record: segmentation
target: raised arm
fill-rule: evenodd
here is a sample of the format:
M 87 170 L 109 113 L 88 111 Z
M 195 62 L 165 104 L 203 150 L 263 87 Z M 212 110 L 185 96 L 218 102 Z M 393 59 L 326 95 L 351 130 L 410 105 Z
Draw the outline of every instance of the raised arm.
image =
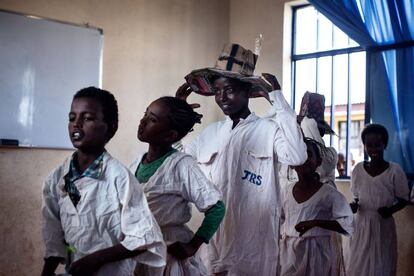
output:
M 301 131 L 296 121 L 296 115 L 287 102 L 280 91 L 275 91 L 271 93 L 270 97 L 273 102 L 274 117 L 272 119 L 277 123 L 278 127 L 274 142 L 274 149 L 277 154 L 279 162 L 289 165 L 301 165 L 306 161 L 307 157 L 306 145 L 305 145 Z
M 279 162 L 289 165 L 301 165 L 306 161 L 307 157 L 306 145 L 303 141 L 302 133 L 296 121 L 296 115 L 293 109 L 289 105 L 282 94 L 280 86 L 275 76 L 268 73 L 263 73 L 262 76 L 272 85 L 273 91 L 269 95 L 272 105 L 272 106 L 269 112 L 265 117 L 273 120 L 277 123 L 278 129 L 274 142 L 274 150 L 277 154 Z

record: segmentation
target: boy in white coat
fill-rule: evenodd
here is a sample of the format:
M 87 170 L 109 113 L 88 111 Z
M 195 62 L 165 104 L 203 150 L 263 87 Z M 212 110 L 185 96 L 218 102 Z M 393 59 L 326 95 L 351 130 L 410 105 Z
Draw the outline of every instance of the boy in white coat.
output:
M 150 211 L 145 197 L 134 176 L 122 164 L 107 153 L 104 146 L 115 134 L 118 124 L 118 110 L 116 101 L 113 95 L 107 91 L 93 87 L 89 87 L 76 92 L 71 107 L 68 126 L 70 138 L 77 151 L 60 166 L 51 173 L 44 184 L 42 209 L 43 221 L 43 236 L 46 249 L 42 276 L 52 275 L 60 262 L 65 263 L 68 271 L 72 275 L 108 275 L 128 276 L 132 275 L 137 261 L 155 267 L 162 267 L 165 263 L 166 250 L 160 229 Z M 66 251 L 70 247 L 71 255 Z
M 211 124 L 191 143 L 185 147 L 185 151 L 193 156 L 209 179 L 220 188 L 227 211 L 222 223 L 209 245 L 210 271 L 217 275 L 278 275 L 278 252 L 279 226 L 281 201 L 277 166 L 279 162 L 291 165 L 300 165 L 307 159 L 306 148 L 299 128 L 296 122 L 296 115 L 285 100 L 275 77 L 269 74 L 263 74 L 273 87 L 261 78 L 253 76 L 253 72 L 257 58 L 252 52 L 236 44 L 226 45 L 220 56 L 215 68 L 207 68 L 194 71 L 186 77 L 188 84 L 180 87 L 176 96 L 185 99 L 193 91 L 205 95 L 214 95 L 216 102 L 222 110 L 224 114 L 228 116 L 226 120 Z M 276 90 L 271 93 L 273 117 L 260 118 L 250 111 L 248 105 L 250 97 L 262 96 L 269 100 L 270 90 Z

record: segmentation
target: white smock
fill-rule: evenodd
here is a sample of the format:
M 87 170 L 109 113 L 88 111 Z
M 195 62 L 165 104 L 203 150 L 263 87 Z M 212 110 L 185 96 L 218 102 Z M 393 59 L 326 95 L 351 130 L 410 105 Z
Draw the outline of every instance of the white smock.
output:
M 171 244 L 178 241 L 186 243 L 193 239 L 194 233 L 185 225 L 191 218 L 191 208 L 190 203 L 193 203 L 200 212 L 205 212 L 223 198 L 217 187 L 208 180 L 192 157 L 186 154 L 179 152 L 175 152 L 165 160 L 148 182 L 140 184 L 144 191 L 150 208 L 161 229 L 165 241 L 167 245 Z M 156 269 L 138 264 L 137 271 L 142 273 L 138 275 L 171 275 L 177 276 L 182 275 L 207 275 L 206 269 L 199 258 L 195 256 L 182 261 L 179 261 L 168 254 L 167 263 L 164 274 L 164 268 L 160 269 Z M 130 166 L 131 171 L 135 173 L 142 159 L 143 155 L 142 153 Z
M 106 264 L 99 269 L 94 275 L 113 275 L 128 276 L 132 275 L 137 262 L 156 267 L 161 267 L 165 265 L 166 249 L 160 229 L 152 215 L 145 197 L 135 178 L 130 171 L 108 153 L 104 153 L 100 179 L 84 177 L 74 181 L 81 196 L 76 208 L 64 188 L 65 184 L 64 177 L 68 172 L 71 158 L 66 159 L 65 163 L 52 172 L 48 177 L 43 188 L 43 203 L 42 207 L 43 221 L 42 231 L 46 249 L 45 257 L 67 257 L 64 241 L 76 249 L 72 261 L 75 261 L 94 252 L 120 244 L 129 250 L 145 250 L 144 252 L 132 258 Z
M 390 162 L 388 167 L 384 172 L 377 176 L 373 177 L 367 173 L 363 165 L 364 161 L 356 165 L 352 173 L 351 184 L 351 191 L 354 197 L 359 199 L 359 207 L 356 217 L 356 223 L 355 232 L 350 241 L 350 245 L 348 271 L 348 275 L 387 276 L 396 275 L 397 253 L 397 248 L 396 227 L 393 217 L 386 218 L 382 218 L 377 210 L 381 207 L 390 207 L 394 204 L 397 197 L 408 201 L 409 191 L 406 175 L 398 164 Z
M 284 98 L 280 91 L 275 91 L 270 94 L 273 101 L 271 118 L 259 118 L 253 113 L 239 123 L 232 129 L 233 122 L 229 119 L 211 124 L 198 135 L 193 142 L 185 147 L 186 152 L 191 154 L 196 159 L 202 170 L 214 184 L 220 188 L 226 208 L 226 213 L 222 223 L 208 247 L 211 273 L 227 272 L 227 275 L 277 275 L 278 271 L 280 205 L 280 191 L 277 166 L 279 162 L 294 165 L 300 165 L 307 159 L 306 148 L 299 128 L 296 122 L 296 115 Z
M 353 231 L 353 215 L 349 205 L 345 197 L 332 186 L 325 184 L 310 198 L 304 202 L 298 203 L 295 199 L 292 191 L 295 184 L 291 184 L 285 191 L 283 202 L 283 214 L 284 222 L 282 228 L 282 234 L 280 258 L 282 271 L 281 275 L 298 276 L 320 276 L 339 275 L 340 271 L 340 267 L 338 267 L 338 252 L 335 242 L 331 237 L 335 232 L 319 227 L 315 227 L 309 230 L 299 237 L 299 232 L 294 228 L 297 224 L 303 221 L 314 220 L 336 220 L 350 236 Z

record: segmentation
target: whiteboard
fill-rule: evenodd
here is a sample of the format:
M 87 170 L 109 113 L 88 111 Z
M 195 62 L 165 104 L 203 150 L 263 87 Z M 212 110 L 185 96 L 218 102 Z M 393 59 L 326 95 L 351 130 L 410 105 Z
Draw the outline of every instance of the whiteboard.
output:
M 73 95 L 82 88 L 89 86 L 101 87 L 101 74 L 103 34 L 100 29 L 71 24 L 8 12 L 0 10 L 0 139 L 18 139 L 19 146 L 28 147 L 53 148 L 72 148 L 68 133 L 68 115 Z

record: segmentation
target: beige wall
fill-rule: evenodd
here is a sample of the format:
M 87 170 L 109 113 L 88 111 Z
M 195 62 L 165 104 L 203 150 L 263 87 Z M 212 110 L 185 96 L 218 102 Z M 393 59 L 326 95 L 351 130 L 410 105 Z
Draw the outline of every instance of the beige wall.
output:
M 228 41 L 228 20 L 229 6 L 228 1 L 216 0 L 205 1 L 201 0 L 139 0 L 131 1 L 87 0 L 35 0 L 31 1 L 17 0 L 1 0 L 0 8 L 75 23 L 85 23 L 102 28 L 104 32 L 103 87 L 113 92 L 118 100 L 120 112 L 120 124 L 118 133 L 108 146 L 110 152 L 126 164 L 130 162 L 139 151 L 145 149 L 145 145 L 137 143 L 136 136 L 138 120 L 150 102 L 160 96 L 173 94 L 176 88 L 184 81 L 183 77 L 192 69 L 200 67 L 213 65 L 224 41 Z M 42 182 L 51 170 L 60 164 L 72 151 L 36 149 L 1 149 L 0 150 L 0 227 L 0 275 L 38 275 L 41 271 L 43 248 L 40 230 L 41 218 L 40 214 Z M 217 119 L 217 109 L 212 98 L 203 98 L 191 95 L 191 99 L 202 104 L 203 122 L 206 124 Z
M 276 75 L 282 87 L 288 84 L 283 83 L 283 32 L 284 4 L 288 1 L 280 0 L 261 0 L 257 1 L 245 0 L 230 0 L 230 41 L 238 43 L 249 49 L 254 49 L 255 45 L 255 40 L 261 33 L 264 39 L 261 54 L 258 60 L 255 72 L 258 75 L 265 72 L 268 72 Z M 263 99 L 253 99 L 251 102 L 251 109 L 256 113 L 263 116 L 269 108 L 269 104 Z M 289 102 L 290 98 L 285 96 Z

